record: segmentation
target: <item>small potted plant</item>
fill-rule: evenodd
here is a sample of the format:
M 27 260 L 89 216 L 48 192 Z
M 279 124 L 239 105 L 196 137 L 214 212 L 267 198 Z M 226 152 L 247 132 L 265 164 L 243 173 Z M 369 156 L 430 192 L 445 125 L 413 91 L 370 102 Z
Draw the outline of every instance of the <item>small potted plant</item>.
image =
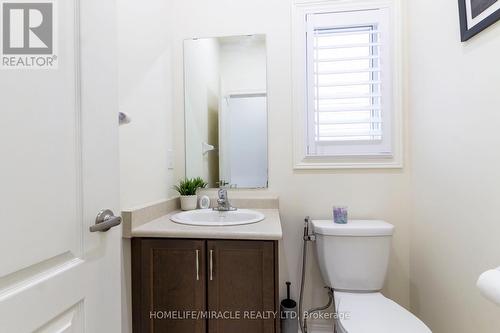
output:
M 197 195 L 196 193 L 199 188 L 203 188 L 207 186 L 207 184 L 201 177 L 191 178 L 191 179 L 187 178 L 179 182 L 179 185 L 175 185 L 174 188 L 180 195 L 181 209 L 185 211 L 188 210 L 193 210 L 197 208 Z

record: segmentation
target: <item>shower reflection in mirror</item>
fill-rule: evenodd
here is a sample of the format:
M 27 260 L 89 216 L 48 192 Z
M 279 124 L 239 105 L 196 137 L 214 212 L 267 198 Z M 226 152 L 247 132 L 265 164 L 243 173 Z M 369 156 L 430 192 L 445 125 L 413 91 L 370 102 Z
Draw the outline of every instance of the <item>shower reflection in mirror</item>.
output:
M 209 183 L 209 187 L 252 188 L 266 188 L 268 183 L 268 145 L 267 98 L 266 41 L 264 34 L 238 36 L 189 39 L 184 42 L 185 115 L 186 169 L 186 177 L 202 177 Z

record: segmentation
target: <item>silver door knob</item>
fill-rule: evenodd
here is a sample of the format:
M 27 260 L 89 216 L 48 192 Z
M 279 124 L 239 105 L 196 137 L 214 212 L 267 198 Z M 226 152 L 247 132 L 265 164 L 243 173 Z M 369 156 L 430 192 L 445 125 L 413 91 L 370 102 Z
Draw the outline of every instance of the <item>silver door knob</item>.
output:
M 92 232 L 105 232 L 109 230 L 113 227 L 120 225 L 122 220 L 120 216 L 114 216 L 114 214 L 111 210 L 107 209 L 106 209 L 99 212 L 96 218 L 95 225 L 94 225 L 89 228 L 91 233 Z

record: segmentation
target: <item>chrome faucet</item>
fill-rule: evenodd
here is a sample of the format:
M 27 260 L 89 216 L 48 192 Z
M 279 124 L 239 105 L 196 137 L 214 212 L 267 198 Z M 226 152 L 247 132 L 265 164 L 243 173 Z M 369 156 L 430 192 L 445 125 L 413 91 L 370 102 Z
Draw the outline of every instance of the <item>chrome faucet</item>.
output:
M 218 205 L 217 207 L 212 209 L 218 211 L 234 211 L 238 209 L 236 208 L 231 206 L 230 202 L 229 201 L 226 188 L 220 188 L 218 191 L 218 197 L 217 201 Z

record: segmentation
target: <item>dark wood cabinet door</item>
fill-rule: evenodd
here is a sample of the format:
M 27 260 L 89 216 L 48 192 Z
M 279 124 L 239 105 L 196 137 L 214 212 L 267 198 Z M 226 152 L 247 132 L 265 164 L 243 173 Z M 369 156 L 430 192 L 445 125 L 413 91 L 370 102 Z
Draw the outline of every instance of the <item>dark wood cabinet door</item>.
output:
M 186 317 L 187 311 L 200 313 L 206 310 L 206 242 L 202 240 L 151 239 L 137 238 L 132 240 L 132 247 L 133 333 L 206 333 L 206 319 L 190 319 Z M 168 314 L 177 318 L 168 318 Z
M 216 240 L 207 242 L 207 261 L 208 311 L 215 311 L 219 315 L 223 315 L 226 310 L 233 314 L 240 313 L 240 319 L 212 319 L 208 320 L 209 333 L 274 333 L 277 328 L 277 321 L 273 316 L 277 308 L 276 299 L 277 260 L 275 259 L 276 251 L 274 241 L 248 241 Z M 266 313 L 271 317 L 265 318 Z

